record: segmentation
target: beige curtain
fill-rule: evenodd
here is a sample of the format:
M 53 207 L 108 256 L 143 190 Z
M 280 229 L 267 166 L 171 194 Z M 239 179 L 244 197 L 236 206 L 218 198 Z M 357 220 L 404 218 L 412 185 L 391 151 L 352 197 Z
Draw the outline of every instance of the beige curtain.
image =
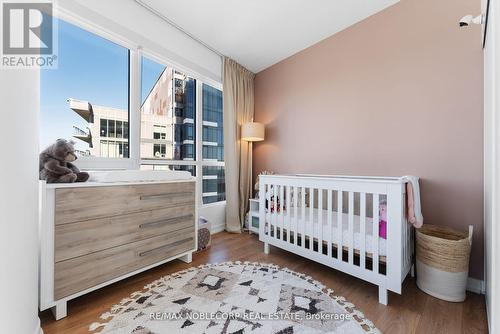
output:
M 248 142 L 240 140 L 241 125 L 252 120 L 254 115 L 254 74 L 229 58 L 224 58 L 224 80 L 223 85 L 224 105 L 223 110 L 224 124 L 224 144 L 225 166 L 226 196 L 226 231 L 231 232 L 240 233 L 245 215 L 248 209 L 248 200 L 251 195 L 252 187 L 252 177 L 251 173 L 252 161 L 252 157 L 251 146 Z

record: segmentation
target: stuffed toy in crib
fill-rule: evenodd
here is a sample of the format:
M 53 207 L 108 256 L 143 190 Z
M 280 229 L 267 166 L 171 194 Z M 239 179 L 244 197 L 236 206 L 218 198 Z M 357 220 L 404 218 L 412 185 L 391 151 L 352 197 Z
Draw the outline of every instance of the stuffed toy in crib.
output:
M 382 199 L 379 203 L 379 237 L 384 238 L 382 239 L 387 239 L 387 201 Z
M 280 203 L 280 198 L 279 194 L 271 195 L 274 191 L 274 190 L 273 186 L 270 186 L 268 192 L 267 190 L 265 195 L 266 201 L 266 209 L 270 210 L 271 214 L 273 211 L 274 213 L 275 207 L 277 212 L 280 212 L 281 208 Z M 283 204 L 283 210 L 285 210 L 285 204 Z

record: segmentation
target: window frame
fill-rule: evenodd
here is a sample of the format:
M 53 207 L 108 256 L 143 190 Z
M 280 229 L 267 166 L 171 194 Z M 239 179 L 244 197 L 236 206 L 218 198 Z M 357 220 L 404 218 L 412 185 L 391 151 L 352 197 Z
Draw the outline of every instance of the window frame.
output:
M 136 91 L 141 88 L 137 86 L 137 62 L 139 46 L 138 46 L 130 40 L 88 21 L 61 8 L 58 8 L 57 12 L 53 13 L 53 16 L 58 19 L 63 20 L 75 26 L 107 40 L 128 50 L 129 60 L 128 74 L 129 78 L 128 87 L 128 112 L 129 116 L 128 123 L 129 158 L 87 157 L 81 157 L 74 163 L 81 169 L 86 170 L 90 169 L 95 170 L 112 170 L 137 169 L 138 163 L 137 152 L 131 148 L 135 148 L 135 143 L 139 135 L 139 129 L 135 129 L 135 124 L 140 124 L 140 119 L 137 114 L 136 109 L 139 102 Z
M 196 80 L 196 98 L 195 119 L 197 120 L 194 125 L 195 137 L 196 137 L 195 154 L 196 158 L 193 160 L 182 160 L 140 159 L 138 169 L 141 164 L 152 165 L 173 165 L 194 166 L 196 173 L 196 185 L 199 207 L 208 207 L 218 205 L 226 205 L 226 200 L 204 204 L 203 201 L 203 166 L 210 166 L 225 167 L 225 161 L 215 161 L 203 160 L 202 156 L 203 136 L 202 138 L 203 126 L 203 96 L 202 89 L 204 84 L 208 85 L 223 91 L 223 84 L 213 80 L 198 76 L 191 71 L 180 68 L 174 63 L 165 58 L 144 50 L 140 50 L 138 60 L 140 67 L 141 63 L 140 58 L 143 56 L 161 64 L 179 71 Z M 140 139 L 136 145 L 140 145 Z M 140 85 L 139 92 L 140 94 Z M 140 115 L 140 107 L 139 112 Z

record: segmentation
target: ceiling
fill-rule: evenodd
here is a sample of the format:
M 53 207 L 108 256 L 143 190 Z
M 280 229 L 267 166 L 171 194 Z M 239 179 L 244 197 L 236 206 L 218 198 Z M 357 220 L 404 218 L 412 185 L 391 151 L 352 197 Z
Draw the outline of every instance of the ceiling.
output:
M 398 2 L 398 0 L 211 0 L 135 0 L 146 5 L 188 33 L 218 52 L 235 60 L 253 72 L 256 73 L 362 20 Z

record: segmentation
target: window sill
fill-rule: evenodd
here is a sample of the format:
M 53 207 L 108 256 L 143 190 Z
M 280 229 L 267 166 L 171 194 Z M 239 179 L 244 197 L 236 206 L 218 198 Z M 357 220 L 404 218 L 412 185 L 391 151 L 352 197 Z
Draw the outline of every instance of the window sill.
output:
M 217 202 L 209 203 L 205 204 L 201 204 L 202 209 L 203 208 L 207 208 L 210 207 L 226 205 L 226 201 L 221 201 Z

